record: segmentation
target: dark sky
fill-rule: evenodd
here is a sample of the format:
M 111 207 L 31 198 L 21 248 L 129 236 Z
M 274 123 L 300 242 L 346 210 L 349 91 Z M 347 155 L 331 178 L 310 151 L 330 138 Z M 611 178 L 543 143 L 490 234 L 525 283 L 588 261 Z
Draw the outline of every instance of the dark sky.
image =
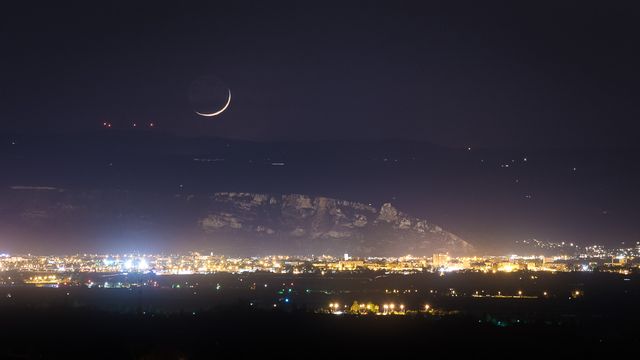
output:
M 292 2 L 274 1 L 211 1 L 204 5 L 106 1 L 99 2 L 4 5 L 0 21 L 0 123 L 3 131 L 84 131 L 98 128 L 104 120 L 123 128 L 134 122 L 154 121 L 166 132 L 262 140 L 380 139 L 389 138 L 422 140 L 449 146 L 472 146 L 491 147 L 520 146 L 601 147 L 636 146 L 640 71 L 640 14 L 634 2 L 536 1 L 441 1 Z M 198 78 L 214 74 L 228 84 L 234 95 L 230 110 L 215 119 L 203 119 L 193 114 L 187 97 L 189 85 Z
M 194 4 L 132 1 L 76 2 L 27 2 L 3 6 L 0 16 L 0 175 L 0 222 L 17 215 L 16 205 L 37 220 L 60 203 L 10 189 L 17 185 L 69 189 L 68 196 L 94 191 L 157 192 L 158 199 L 181 191 L 205 196 L 216 191 L 312 194 L 377 204 L 391 202 L 414 216 L 429 219 L 484 249 L 509 249 L 514 240 L 531 239 L 613 244 L 637 242 L 640 195 L 639 101 L 640 67 L 640 6 L 631 1 L 249 1 L 232 0 Z M 224 100 L 229 87 L 233 95 L 230 108 L 214 119 L 194 114 L 193 83 L 213 76 L 224 83 L 213 96 Z M 195 157 L 222 158 L 225 162 L 195 163 Z M 35 208 L 28 200 L 31 195 L 44 202 L 45 210 Z M 85 244 L 62 239 L 70 250 Z M 154 130 L 131 129 L 134 122 L 144 128 L 153 121 Z M 108 230 L 119 229 L 119 221 L 105 222 Z M 115 211 L 115 218 L 131 220 Z M 276 160 L 287 166 L 270 166 Z

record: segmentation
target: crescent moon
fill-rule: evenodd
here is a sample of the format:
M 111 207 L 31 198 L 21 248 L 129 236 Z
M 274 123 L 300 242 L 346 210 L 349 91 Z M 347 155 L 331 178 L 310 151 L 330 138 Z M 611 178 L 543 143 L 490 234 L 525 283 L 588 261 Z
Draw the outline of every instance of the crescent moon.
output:
M 194 112 L 198 115 L 206 117 L 213 117 L 218 115 L 222 113 L 229 107 L 231 100 L 231 92 L 229 88 L 228 90 L 228 99 L 225 105 L 219 110 L 215 112 L 211 113 L 203 113 L 196 111 Z

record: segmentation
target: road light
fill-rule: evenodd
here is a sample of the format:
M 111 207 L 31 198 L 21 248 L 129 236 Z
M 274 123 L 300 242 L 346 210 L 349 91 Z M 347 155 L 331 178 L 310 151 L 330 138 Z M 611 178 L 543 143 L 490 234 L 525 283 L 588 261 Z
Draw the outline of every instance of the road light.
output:
M 430 305 L 427 304 L 423 307 L 425 307 L 425 311 L 428 311 L 430 309 Z

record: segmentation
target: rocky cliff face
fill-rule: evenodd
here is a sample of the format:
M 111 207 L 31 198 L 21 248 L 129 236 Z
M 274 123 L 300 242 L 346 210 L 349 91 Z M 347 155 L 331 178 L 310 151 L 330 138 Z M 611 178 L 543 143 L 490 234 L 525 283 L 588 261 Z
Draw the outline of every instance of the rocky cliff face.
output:
M 91 250 L 97 244 L 100 248 L 134 249 L 144 246 L 159 250 L 168 249 L 181 251 L 202 249 L 235 255 L 290 254 L 324 254 L 339 255 L 347 253 L 359 256 L 375 256 L 430 255 L 435 252 L 448 252 L 454 254 L 471 253 L 472 247 L 460 238 L 422 219 L 409 216 L 387 203 L 378 208 L 360 203 L 323 197 L 292 194 L 282 195 L 247 193 L 216 193 L 210 196 L 189 194 L 160 195 L 152 193 L 121 191 L 75 191 L 53 188 L 14 187 L 0 192 L 0 237 L 4 234 L 33 239 L 25 250 L 57 238 L 71 245 L 58 251 Z
M 473 249 L 470 244 L 451 233 L 422 219 L 412 217 L 398 210 L 391 203 L 385 203 L 379 208 L 360 203 L 323 197 L 313 197 L 295 194 L 283 195 L 275 195 L 244 193 L 216 193 L 210 197 L 210 211 L 198 221 L 201 229 L 208 234 L 240 239 L 240 243 L 247 243 L 246 239 L 253 239 L 258 247 L 269 248 L 276 244 L 283 244 L 293 253 L 334 254 L 350 253 L 355 255 L 382 256 L 388 255 L 395 256 L 408 254 L 419 255 L 430 255 L 435 252 L 447 252 L 457 254 L 470 253 Z

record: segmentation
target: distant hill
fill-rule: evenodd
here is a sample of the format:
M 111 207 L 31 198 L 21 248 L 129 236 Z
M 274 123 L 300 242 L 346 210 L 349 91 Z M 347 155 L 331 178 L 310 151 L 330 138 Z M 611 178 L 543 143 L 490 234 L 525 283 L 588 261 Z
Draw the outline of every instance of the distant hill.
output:
M 339 255 L 349 253 L 358 256 L 378 256 L 429 255 L 435 252 L 448 252 L 454 254 L 468 254 L 474 249 L 469 243 L 429 222 L 403 213 L 389 203 L 376 207 L 361 203 L 324 197 L 293 194 L 282 195 L 250 193 L 216 193 L 211 195 L 178 194 L 170 196 L 128 191 L 77 191 L 46 187 L 15 186 L 0 192 L 0 224 L 5 230 L 12 229 L 14 233 L 27 232 L 45 242 L 50 238 L 84 238 L 84 242 L 90 244 L 94 239 L 117 236 L 122 240 L 130 238 L 133 243 L 142 236 L 153 244 L 155 234 L 163 234 L 162 239 L 172 238 L 169 249 L 194 250 L 213 250 L 237 255 L 284 254 L 298 255 L 323 254 Z M 153 248 L 161 248 L 168 244 L 164 243 Z
M 459 254 L 467 254 L 474 250 L 472 246 L 460 238 L 425 220 L 413 217 L 398 210 L 388 202 L 377 208 L 361 203 L 322 197 L 313 197 L 298 194 L 280 195 L 241 193 L 217 193 L 211 197 L 210 212 L 199 221 L 201 228 L 211 234 L 232 234 L 243 240 L 243 246 L 255 247 L 259 250 L 265 248 L 269 248 L 271 244 L 286 245 L 296 253 L 335 254 L 347 253 L 363 256 L 395 256 L 407 254 L 420 255 L 430 255 L 435 252 L 447 252 Z
M 265 194 L 305 194 L 313 199 L 324 197 L 373 204 L 378 213 L 382 204 L 389 203 L 406 213 L 439 225 L 469 241 L 482 253 L 513 253 L 515 242 L 530 239 L 586 245 L 605 243 L 609 245 L 636 242 L 639 236 L 636 222 L 640 200 L 640 150 L 636 148 L 566 148 L 446 148 L 427 143 L 395 140 L 291 142 L 260 142 L 221 138 L 185 137 L 154 131 L 105 131 L 71 134 L 0 134 L 0 208 L 7 209 L 8 217 L 0 218 L 0 253 L 4 244 L 3 233 L 9 239 L 26 231 L 36 232 L 28 249 L 40 244 L 58 248 L 83 248 L 85 236 L 78 240 L 68 235 L 58 240 L 49 235 L 47 243 L 38 242 L 37 231 L 9 221 L 15 216 L 4 197 L 22 192 L 10 187 L 41 188 L 35 192 L 44 197 L 45 188 L 66 189 L 65 194 L 72 199 L 85 196 L 107 197 L 102 208 L 96 199 L 87 215 L 105 212 L 105 219 L 86 227 L 87 234 L 110 234 L 94 244 L 104 244 L 107 249 L 122 243 L 138 247 L 137 239 L 151 246 L 166 238 L 162 248 L 171 246 L 171 238 L 181 236 L 183 242 L 206 245 L 205 237 L 213 235 L 191 225 L 207 214 L 211 194 L 222 192 Z M 108 211 L 115 211 L 122 221 L 120 227 L 109 227 Z M 242 231 L 228 232 L 216 231 L 218 245 L 223 236 L 239 237 Z M 154 219 L 158 233 L 136 224 Z M 367 236 L 367 227 L 353 232 L 353 239 Z M 76 225 L 66 234 L 84 234 Z M 16 200 L 12 206 L 20 208 L 30 205 Z M 106 209 L 114 204 L 115 199 L 121 199 L 117 207 Z M 55 227 L 65 227 L 65 222 L 56 222 Z M 178 200 L 192 195 L 190 202 Z M 42 213 L 31 213 L 32 221 Z M 193 229 L 193 233 L 185 234 L 185 229 Z

